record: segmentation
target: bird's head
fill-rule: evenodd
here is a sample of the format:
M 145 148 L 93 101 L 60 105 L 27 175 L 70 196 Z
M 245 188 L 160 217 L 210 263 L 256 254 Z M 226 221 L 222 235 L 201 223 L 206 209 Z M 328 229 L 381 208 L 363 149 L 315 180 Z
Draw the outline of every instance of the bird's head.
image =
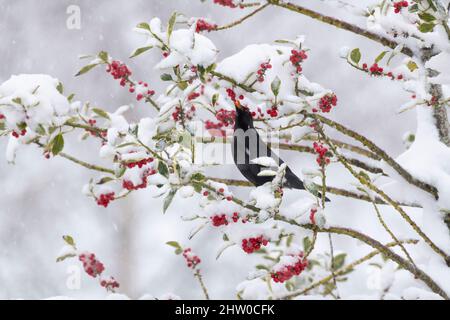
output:
M 235 129 L 241 129 L 246 130 L 254 127 L 253 122 L 253 118 L 248 108 L 244 106 L 241 105 L 239 101 L 236 101 L 235 104 L 236 110 Z

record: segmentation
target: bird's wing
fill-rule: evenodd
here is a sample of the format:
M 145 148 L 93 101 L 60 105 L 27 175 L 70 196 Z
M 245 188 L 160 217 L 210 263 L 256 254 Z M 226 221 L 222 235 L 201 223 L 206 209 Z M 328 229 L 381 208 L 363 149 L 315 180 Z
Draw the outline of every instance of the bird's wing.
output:
M 258 176 L 261 171 L 267 168 L 258 164 L 252 163 L 252 160 L 263 157 L 270 157 L 273 159 L 279 164 L 283 163 L 278 157 L 263 141 L 255 129 L 252 128 L 245 131 L 241 130 L 238 130 L 234 133 L 232 150 L 235 163 L 240 171 L 249 181 L 258 186 L 273 180 L 273 176 Z

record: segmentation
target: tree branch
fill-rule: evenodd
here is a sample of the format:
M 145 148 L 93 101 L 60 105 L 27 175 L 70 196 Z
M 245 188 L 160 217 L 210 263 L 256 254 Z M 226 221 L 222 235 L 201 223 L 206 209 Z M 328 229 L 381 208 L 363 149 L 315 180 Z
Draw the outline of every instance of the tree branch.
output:
M 329 186 L 327 186 L 327 192 L 336 195 L 344 197 L 354 198 L 355 199 L 372 203 L 373 202 L 380 205 L 390 205 L 378 197 L 372 199 L 368 196 L 363 194 L 347 190 Z M 225 184 L 229 186 L 244 187 L 255 187 L 253 184 L 247 181 L 232 179 L 227 179 L 212 177 L 208 177 L 205 179 Z M 421 206 L 417 204 L 413 203 L 408 203 L 396 202 L 400 206 L 413 207 L 417 208 L 421 208 Z M 318 188 L 321 187 L 317 185 Z
M 115 175 L 115 174 L 114 170 L 109 169 L 99 166 L 87 163 L 72 156 L 62 152 L 57 155 L 63 158 L 67 159 L 79 165 L 88 169 L 104 173 L 109 173 L 107 174 Z
M 359 134 L 352 130 L 347 128 L 340 124 L 332 120 L 317 114 L 304 113 L 304 115 L 311 118 L 321 122 L 354 139 L 360 142 L 365 146 L 378 155 L 383 160 L 388 164 L 401 176 L 409 183 L 425 191 L 435 197 L 435 199 L 439 199 L 438 191 L 435 187 L 428 184 L 419 180 L 414 177 L 384 151 L 367 138 Z
M 396 48 L 398 45 L 398 43 L 392 40 L 369 31 L 362 28 L 353 24 L 338 19 L 333 17 L 327 16 L 317 12 L 295 4 L 288 2 L 284 2 L 281 0 L 266 0 L 271 4 L 278 7 L 284 8 L 297 13 L 307 16 L 311 18 L 319 21 L 350 32 L 357 34 L 381 44 L 392 49 Z M 402 52 L 406 55 L 412 57 L 413 55 L 412 50 L 406 47 L 403 47 Z

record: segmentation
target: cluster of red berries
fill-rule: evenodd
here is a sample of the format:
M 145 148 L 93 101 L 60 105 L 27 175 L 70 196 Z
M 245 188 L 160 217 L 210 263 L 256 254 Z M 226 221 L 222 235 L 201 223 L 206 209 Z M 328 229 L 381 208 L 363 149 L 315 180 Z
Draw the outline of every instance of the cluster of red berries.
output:
M 114 192 L 110 192 L 112 193 L 102 194 L 100 195 L 97 200 L 97 204 L 106 208 L 107 208 L 110 202 L 115 200 L 115 194 Z
M 149 87 L 148 83 L 142 81 L 138 81 L 138 86 L 142 89 L 138 90 L 141 92 L 136 95 L 137 102 L 138 101 L 140 101 L 145 98 L 149 98 L 153 96 L 155 93 L 155 91 L 147 88 Z M 129 92 L 131 93 L 135 93 L 137 89 L 135 87 L 131 82 L 130 85 Z
M 210 120 L 206 120 L 205 123 L 205 128 L 208 130 L 214 129 L 221 130 L 221 135 L 225 135 L 226 132 L 222 128 L 232 127 L 235 125 L 234 124 L 236 116 L 236 111 L 234 110 L 228 111 L 230 110 L 220 109 L 216 114 L 216 118 L 219 122 L 214 122 Z
M 262 245 L 266 246 L 267 245 L 269 241 L 266 239 L 262 235 L 260 236 L 255 238 L 243 239 L 242 242 L 242 248 L 246 253 L 250 254 L 256 251 L 260 250 Z
M 0 114 L 0 120 L 6 119 L 4 118 L 6 117 L 2 114 Z
M 214 227 L 219 227 L 223 225 L 228 225 L 229 223 L 225 214 L 220 214 L 222 215 L 215 215 L 211 217 L 211 221 Z
M 147 188 L 148 182 L 148 177 L 157 173 L 157 171 L 153 169 L 149 169 L 144 171 L 141 184 L 137 185 L 134 185 L 134 183 L 132 181 L 126 180 L 123 181 L 122 186 L 125 189 L 129 191 L 134 191 Z
M 235 104 L 238 103 L 237 98 L 237 96 L 234 90 L 230 88 L 226 89 L 226 91 L 228 96 Z
M 226 127 L 231 126 L 233 126 L 235 121 L 236 113 L 234 110 L 228 111 L 230 110 L 221 109 L 219 110 L 218 110 L 216 114 L 216 118 L 222 126 Z
M 115 80 L 119 80 L 123 81 L 123 87 L 128 79 L 132 74 L 131 70 L 125 64 L 120 62 L 120 61 L 115 60 L 108 64 L 107 69 L 106 71 L 112 75 Z
M 17 131 L 12 131 L 12 133 L 11 133 L 14 138 L 20 138 L 18 137 L 26 135 L 27 131 L 26 129 L 23 129 L 19 132 L 21 133 L 15 132 Z
M 214 0 L 214 3 L 217 4 L 227 7 L 232 8 L 236 8 L 237 6 L 237 5 L 233 3 L 235 2 L 232 0 Z
M 272 65 L 268 62 L 260 64 L 260 67 L 257 72 L 257 81 L 260 82 L 264 82 L 265 78 L 265 75 L 267 70 L 272 68 Z
M 217 29 L 217 25 L 215 24 L 208 23 L 208 22 L 202 19 L 198 19 L 196 23 L 196 32 L 199 33 L 203 31 L 207 31 L 210 32 L 216 29 Z
M 128 163 L 127 162 L 126 167 L 131 169 L 137 166 L 138 168 L 142 168 L 143 166 L 149 164 L 147 163 L 151 163 L 155 160 L 152 158 L 146 158 L 148 159 L 144 159 L 134 162 Z
M 90 276 L 95 278 L 96 277 L 101 274 L 104 270 L 105 269 L 103 264 L 98 260 L 96 258 L 95 254 L 91 253 L 83 253 L 79 255 L 79 259 L 83 264 L 84 269 L 86 273 Z
M 107 279 L 103 279 L 100 281 L 100 285 L 106 289 L 108 291 L 114 292 L 115 290 L 116 289 L 120 287 L 120 284 L 113 278 L 115 277 L 111 277 Z
M 294 48 L 291 52 L 290 61 L 295 68 L 297 73 L 301 73 L 303 69 L 302 68 L 301 63 L 308 58 L 308 57 L 305 51 L 303 50 L 295 50 Z
M 319 165 L 322 166 L 327 165 L 330 163 L 330 159 L 325 155 L 328 153 L 328 150 L 322 143 L 314 142 L 313 145 L 314 150 L 317 154 L 318 155 L 316 160 Z
M 183 251 L 183 256 L 185 259 L 188 267 L 192 269 L 195 269 L 197 265 L 201 263 L 201 259 L 196 255 L 193 253 L 191 248 L 188 248 Z
M 278 106 L 274 105 L 269 109 L 268 108 L 267 112 L 272 118 L 276 118 L 278 115 Z
M 383 68 L 379 67 L 377 63 L 375 63 L 369 68 L 369 72 L 373 75 L 382 75 L 383 73 Z M 364 65 L 363 63 L 363 69 L 367 69 L 367 65 Z
M 337 105 L 337 96 L 334 94 L 328 94 L 324 96 L 319 100 L 318 106 L 321 111 L 325 113 L 329 113 L 333 107 Z M 315 109 L 315 108 L 311 111 L 316 112 L 319 110 Z
M 181 106 L 177 106 L 172 114 L 172 117 L 174 121 L 178 122 L 178 121 L 186 119 L 187 120 L 192 120 L 195 114 L 196 108 L 193 104 L 191 107 L 187 109 L 183 109 Z
M 315 225 L 316 223 L 316 221 L 315 216 L 317 212 L 317 208 L 312 208 L 310 211 L 310 222 Z
M 409 5 L 408 1 L 397 1 L 399 2 L 394 2 L 393 7 L 394 5 L 394 12 L 396 13 L 400 13 L 403 7 L 404 8 L 405 8 L 409 6 Z
M 271 276 L 272 280 L 277 283 L 283 283 L 286 281 L 290 280 L 292 277 L 300 275 L 308 266 L 308 261 L 304 258 L 304 254 L 300 253 L 297 257 L 297 261 L 292 265 L 287 265 L 282 267 L 281 270 L 272 273 Z
M 119 61 L 115 60 L 108 64 L 106 71 L 112 75 L 115 80 L 120 80 L 120 86 L 125 87 L 128 83 L 129 87 L 129 92 L 132 93 L 139 91 L 136 96 L 136 99 L 139 101 L 145 98 L 149 98 L 155 94 L 155 91 L 148 88 L 149 87 L 148 83 L 141 81 L 138 82 L 139 90 L 137 90 L 137 86 L 129 79 L 132 74 L 131 70 L 123 63 Z
M 99 133 L 97 131 L 93 130 L 85 129 L 87 133 L 88 132 L 91 135 L 95 137 L 99 136 Z M 91 127 L 94 127 L 96 125 L 97 121 L 94 119 L 90 119 L 89 118 L 88 123 Z M 105 137 L 107 136 L 107 131 L 102 131 L 100 134 L 100 136 Z
M 219 215 L 215 215 L 211 217 L 211 220 L 214 227 L 219 227 L 223 225 L 228 225 L 229 223 L 229 222 L 226 215 L 225 214 L 221 214 Z M 238 222 L 239 220 L 239 214 L 238 212 L 234 212 L 232 218 L 231 218 L 234 223 Z
M 376 63 L 375 63 L 368 68 L 368 66 L 365 62 L 362 66 L 363 70 L 367 72 L 371 75 L 376 76 L 386 76 L 392 79 L 393 80 L 397 79 L 398 80 L 402 80 L 404 75 L 400 74 L 396 76 L 391 72 L 384 73 L 384 69 L 381 67 Z

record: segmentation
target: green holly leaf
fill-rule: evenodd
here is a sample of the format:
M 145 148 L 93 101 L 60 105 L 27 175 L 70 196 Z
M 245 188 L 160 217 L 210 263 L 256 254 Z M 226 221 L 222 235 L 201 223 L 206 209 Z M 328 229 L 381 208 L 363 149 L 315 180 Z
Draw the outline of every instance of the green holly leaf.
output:
M 51 143 L 52 147 L 51 149 L 54 156 L 58 155 L 64 148 L 64 138 L 62 134 L 61 133 L 57 135 L 54 138 Z
M 12 99 L 12 103 L 13 102 L 19 105 L 22 105 L 22 101 L 20 97 L 19 97 Z
M 195 173 L 191 175 L 191 180 L 198 181 L 204 181 L 205 179 L 205 175 L 199 172 Z
M 69 245 L 73 247 L 75 247 L 75 242 L 72 236 L 68 235 L 65 235 L 62 237 L 65 242 Z
M 303 248 L 304 252 L 309 252 L 312 246 L 312 242 L 309 237 L 305 237 L 303 240 Z
M 173 79 L 171 75 L 166 73 L 164 74 L 162 74 L 160 78 L 161 78 L 162 81 L 172 81 Z
M 144 22 L 140 23 L 137 26 L 137 28 L 146 30 L 150 32 L 151 32 L 151 29 L 148 23 Z
M 56 88 L 60 94 L 63 94 L 64 88 L 63 89 L 63 84 L 60 82 L 59 82 Z
M 423 23 L 419 25 L 419 31 L 423 32 L 421 33 L 425 33 L 432 32 L 434 30 L 435 24 L 433 23 Z
M 414 4 L 414 5 L 408 7 L 408 11 L 411 13 L 414 13 L 419 11 L 419 9 L 418 4 Z
M 169 177 L 169 170 L 167 166 L 164 162 L 160 161 L 158 165 L 158 172 L 163 176 L 167 178 Z
M 356 48 L 351 51 L 350 56 L 351 61 L 358 65 L 361 59 L 361 53 L 359 48 Z
M 424 12 L 422 12 L 418 14 L 419 18 L 424 21 L 427 22 L 431 22 L 436 20 L 436 17 L 431 14 Z
M 104 118 L 110 120 L 110 118 L 107 112 L 101 109 L 97 108 L 93 108 L 92 111 L 97 115 L 102 118 Z
M 112 181 L 114 181 L 114 179 L 110 177 L 104 177 L 100 179 L 97 183 L 97 185 L 102 185 Z
M 76 77 L 85 74 L 97 66 L 99 65 L 97 64 L 90 64 L 85 66 L 75 75 Z
M 178 242 L 174 241 L 168 241 L 170 242 L 166 242 L 166 244 L 174 248 L 175 248 L 175 254 L 179 255 L 180 254 L 184 251 L 183 250 L 181 246 Z
M 147 47 L 142 47 L 135 50 L 134 50 L 130 56 L 130 58 L 133 58 L 138 56 L 148 51 L 154 47 L 152 46 L 145 46 Z
M 177 19 L 178 13 L 176 12 L 174 12 L 169 20 L 167 31 L 168 36 L 168 40 L 170 43 L 170 38 L 174 29 L 175 24 Z
M 175 195 L 176 195 L 177 191 L 175 188 L 173 191 L 172 189 L 166 198 L 165 198 L 163 206 L 163 213 L 167 213 L 166 212 L 170 206 L 173 200 Z
M 217 93 L 213 95 L 212 98 L 212 106 L 215 106 L 216 105 L 219 98 L 219 94 Z
M 275 97 L 277 97 L 278 96 L 281 85 L 281 80 L 277 77 L 272 81 L 271 85 L 271 89 Z
M 77 257 L 76 256 L 76 254 L 71 253 L 69 254 L 68 254 L 61 256 L 56 259 L 56 262 L 61 262 L 69 258 Z
M 332 270 L 333 269 L 335 271 L 339 269 L 344 265 L 347 254 L 345 253 L 341 253 L 343 254 L 336 255 L 333 260 Z
M 100 52 L 99 52 L 98 56 L 104 63 L 108 63 L 109 61 L 109 54 L 107 52 L 103 51 L 102 51 Z
M 416 63 L 414 61 L 410 60 L 407 64 L 408 69 L 412 72 L 416 70 L 417 68 L 418 70 L 418 67 Z
M 389 51 L 384 51 L 380 53 L 376 58 L 374 62 L 377 63 L 379 63 L 384 57 L 388 52 Z

